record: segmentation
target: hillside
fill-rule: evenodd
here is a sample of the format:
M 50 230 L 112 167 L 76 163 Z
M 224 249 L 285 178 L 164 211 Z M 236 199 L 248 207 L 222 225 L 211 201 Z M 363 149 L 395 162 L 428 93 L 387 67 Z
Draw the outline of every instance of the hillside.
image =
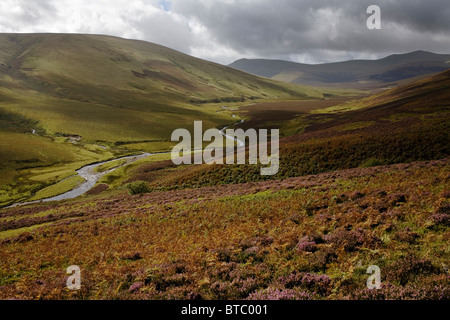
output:
M 237 102 L 243 100 L 262 98 L 294 97 L 299 98 L 308 96 L 323 97 L 319 91 L 267 80 L 210 62 L 201 60 L 155 44 L 106 36 L 54 34 L 0 34 L 0 41 L 0 99 L 2 108 L 37 121 L 47 132 L 79 135 L 86 141 L 113 141 L 167 140 L 168 133 L 199 118 L 208 119 L 211 124 L 222 124 L 230 121 L 206 108 L 201 108 L 201 102 Z
M 347 170 L 286 180 L 144 194 L 133 196 L 124 194 L 100 198 L 88 198 L 61 204 L 52 204 L 0 211 L 0 299 L 6 299 L 250 299 L 387 299 L 410 300 L 425 299 L 448 300 L 450 296 L 448 275 L 449 191 L 445 183 L 448 178 L 449 159 L 391 166 Z M 78 265 L 82 271 L 82 289 L 78 291 L 67 290 L 65 269 L 70 265 Z M 366 286 L 368 265 L 378 265 L 381 269 L 382 290 L 369 290 Z
M 301 133 L 284 138 L 280 142 L 280 171 L 269 179 L 279 179 L 300 176 L 350 168 L 401 163 L 423 160 L 441 159 L 450 156 L 450 70 L 426 79 L 383 92 L 370 97 L 320 109 L 314 109 L 299 115 L 286 123 L 296 126 Z M 235 166 L 217 165 L 187 167 L 162 179 L 161 172 L 149 172 L 147 178 L 156 189 L 192 187 L 264 180 L 268 178 L 259 175 L 259 168 L 255 166 Z M 132 180 L 136 180 L 145 176 L 141 170 Z M 305 103 L 299 102 L 299 111 Z M 278 112 L 274 104 L 273 114 Z M 154 176 L 160 177 L 153 181 Z
M 450 70 L 443 73 L 351 103 L 311 110 L 300 117 L 299 124 L 305 124 L 304 132 L 281 140 L 280 173 L 266 181 L 260 181 L 259 169 L 254 166 L 184 166 L 175 168 L 171 160 L 147 159 L 106 176 L 91 194 L 73 200 L 0 210 L 0 299 L 194 299 L 357 300 L 450 300 L 448 252 L 450 200 L 449 181 Z M 68 265 L 78 265 L 83 273 L 81 291 L 70 291 L 64 287 Z M 381 271 L 381 289 L 367 290 L 367 268 L 371 265 L 379 266 Z M 146 182 L 148 189 L 132 196 L 127 191 L 134 182 Z
M 360 87 L 384 87 L 390 83 L 426 75 L 437 72 L 444 71 L 450 68 L 450 55 L 436 54 L 423 51 L 416 51 L 405 54 L 396 54 L 377 60 L 355 60 L 342 62 L 311 65 L 278 60 L 250 59 L 241 59 L 229 65 L 230 67 L 257 75 L 283 81 L 306 85 L 335 86 Z

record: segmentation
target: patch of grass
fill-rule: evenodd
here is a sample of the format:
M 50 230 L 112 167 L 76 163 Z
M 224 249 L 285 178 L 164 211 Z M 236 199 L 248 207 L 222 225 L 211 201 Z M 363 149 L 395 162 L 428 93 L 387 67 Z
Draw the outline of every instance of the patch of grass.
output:
M 55 142 L 53 139 L 36 135 L 10 132 L 0 132 L 0 157 L 1 161 L 0 168 L 0 206 L 10 204 L 16 201 L 21 201 L 25 200 L 40 190 L 61 180 L 74 175 L 76 170 L 83 166 L 93 162 L 104 160 L 112 156 L 112 152 L 93 146 L 75 145 L 71 143 L 63 142 Z M 56 188 L 51 189 L 56 191 Z
M 361 167 L 365 168 L 370 167 L 384 165 L 385 163 L 381 160 L 375 158 L 372 158 L 368 159 L 361 164 Z
M 376 124 L 376 121 L 360 121 L 362 122 L 357 122 L 344 125 L 333 128 L 339 132 L 349 131 L 353 130 L 366 128 Z
M 366 105 L 359 100 L 351 100 L 351 101 L 341 104 L 316 110 L 314 110 L 310 113 L 317 114 L 330 114 L 343 113 L 351 111 L 354 111 L 362 109 L 366 107 Z
M 25 233 L 31 232 L 34 231 L 39 228 L 49 226 L 53 223 L 42 223 L 44 224 L 33 225 L 33 226 L 16 229 L 3 231 L 0 232 L 0 239 L 7 239 L 16 237 Z
M 122 166 L 127 163 L 128 160 L 126 159 L 119 159 L 121 160 L 112 161 L 101 165 L 95 168 L 95 171 L 100 173 L 103 172 Z
M 38 191 L 29 201 L 32 201 L 49 198 L 55 196 L 62 194 L 69 191 L 73 189 L 85 181 L 83 178 L 77 175 L 67 178 L 62 180 L 48 187 Z

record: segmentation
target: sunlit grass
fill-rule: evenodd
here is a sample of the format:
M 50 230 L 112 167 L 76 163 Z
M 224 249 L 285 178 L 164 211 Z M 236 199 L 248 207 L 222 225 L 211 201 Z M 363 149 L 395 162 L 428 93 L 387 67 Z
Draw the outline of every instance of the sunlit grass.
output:
M 83 178 L 77 175 L 70 177 L 64 179 L 48 187 L 38 191 L 29 201 L 32 201 L 49 198 L 55 196 L 62 194 L 69 191 L 73 189 L 85 181 Z

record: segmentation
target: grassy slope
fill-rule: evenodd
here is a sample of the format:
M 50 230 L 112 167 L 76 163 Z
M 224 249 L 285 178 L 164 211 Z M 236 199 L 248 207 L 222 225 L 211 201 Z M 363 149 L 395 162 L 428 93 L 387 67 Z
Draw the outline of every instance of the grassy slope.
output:
M 231 121 L 226 117 L 192 102 L 248 98 L 263 98 L 322 97 L 321 93 L 312 89 L 275 82 L 249 75 L 239 71 L 191 57 L 155 44 L 103 36 L 79 35 L 4 35 L 0 36 L 1 45 L 11 54 L 0 57 L 3 68 L 3 83 L 1 95 L 16 99 L 17 103 L 3 103 L 3 107 L 38 121 L 51 133 L 58 132 L 81 135 L 85 141 L 119 141 L 168 140 L 173 129 L 183 127 L 197 119 L 204 119 L 210 126 L 218 126 Z
M 258 168 L 237 166 L 196 166 L 175 168 L 163 157 L 152 163 L 143 161 L 122 170 L 116 178 L 104 177 L 104 182 L 117 186 L 133 180 L 161 181 L 152 185 L 163 190 L 144 195 L 130 196 L 120 190 L 61 203 L 37 205 L 31 207 L 0 210 L 0 256 L 0 298 L 51 299 L 112 299 L 186 299 L 193 298 L 216 299 L 268 298 L 325 299 L 450 299 L 447 269 L 449 228 L 448 159 L 377 167 L 333 170 L 378 164 L 448 157 L 449 93 L 449 72 L 365 100 L 355 107 L 344 106 L 306 115 L 301 119 L 307 125 L 303 133 L 286 139 L 282 143 L 282 163 L 279 178 L 309 174 L 315 175 L 277 180 L 236 184 L 260 179 Z M 74 263 L 83 269 L 82 291 L 70 292 L 64 288 L 65 269 Z M 381 267 L 383 288 L 377 292 L 365 289 L 367 267 L 374 264 Z M 30 124 L 20 116 L 13 121 L 7 132 L 23 135 L 22 129 Z M 48 167 L 38 174 L 43 180 L 48 178 Z M 186 188 L 182 190 L 164 191 L 178 185 Z
M 0 298 L 41 299 L 241 299 L 249 298 L 304 299 L 450 299 L 446 265 L 450 259 L 448 250 L 449 224 L 448 213 L 450 193 L 446 187 L 449 164 L 448 160 L 338 171 L 332 173 L 275 181 L 155 193 L 135 196 L 122 195 L 101 199 L 92 198 L 61 204 L 47 204 L 35 207 L 0 211 L 0 238 L 4 241 L 0 247 Z M 71 292 L 65 289 L 65 269 L 74 263 L 82 269 L 82 291 Z M 378 265 L 381 269 L 382 290 L 366 290 L 366 270 L 369 265 Z

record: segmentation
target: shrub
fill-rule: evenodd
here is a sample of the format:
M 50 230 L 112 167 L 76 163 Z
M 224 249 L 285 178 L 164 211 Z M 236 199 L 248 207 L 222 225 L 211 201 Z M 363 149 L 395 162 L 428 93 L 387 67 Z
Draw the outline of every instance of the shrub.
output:
M 419 258 L 413 255 L 409 255 L 402 258 L 389 267 L 389 271 L 387 273 L 387 279 L 392 282 L 397 281 L 400 285 L 405 286 L 409 281 L 413 279 L 419 275 L 425 275 L 435 273 L 438 271 L 433 265 L 431 261 L 428 259 Z
M 361 164 L 361 167 L 365 168 L 370 167 L 383 165 L 384 163 L 383 161 L 375 158 L 372 158 L 368 159 Z
M 156 290 L 160 291 L 164 291 L 172 287 L 179 287 L 190 284 L 190 280 L 185 274 L 181 273 L 175 273 L 175 270 L 170 270 L 173 268 L 162 265 L 161 267 L 155 267 L 146 271 L 146 277 L 144 281 L 145 284 L 152 284 Z
M 404 242 L 411 244 L 414 244 L 416 241 L 416 239 L 420 238 L 419 234 L 415 233 L 416 232 L 411 232 L 407 230 L 402 230 L 404 231 L 399 231 L 394 235 L 394 239 L 399 241 Z
M 310 273 L 306 273 L 303 277 L 301 281 L 302 285 L 311 291 L 324 295 L 329 291 L 330 287 L 330 283 L 331 281 L 329 276 L 325 275 L 319 275 Z
M 300 273 L 295 271 L 290 274 L 286 276 L 279 277 L 278 282 L 280 285 L 288 289 L 293 289 L 293 288 L 301 286 L 304 273 Z
M 129 291 L 131 293 L 136 293 L 142 288 L 144 284 L 141 282 L 137 282 L 130 286 Z
M 365 196 L 365 194 L 361 192 L 357 191 L 353 192 L 350 196 L 350 199 L 354 201 L 360 199 L 364 198 Z
M 373 248 L 377 247 L 381 242 L 379 238 L 360 228 L 349 231 L 344 229 L 340 229 L 333 232 L 333 233 L 326 236 L 324 238 L 326 242 L 331 244 L 336 248 L 343 247 L 346 252 L 352 252 L 358 249 L 360 246 L 365 245 L 366 247 Z
M 122 260 L 127 260 L 134 261 L 141 260 L 142 258 L 141 254 L 138 252 L 131 253 L 129 252 L 124 254 L 119 258 Z
M 390 196 L 389 197 L 389 204 L 392 206 L 396 206 L 402 203 L 406 203 L 407 201 L 406 196 L 403 194 L 394 194 Z
M 148 186 L 147 182 L 141 181 L 138 181 L 127 184 L 127 188 L 128 190 L 131 195 L 141 194 L 150 192 L 149 186 Z
M 315 271 L 325 271 L 327 267 L 327 265 L 333 262 L 337 259 L 337 255 L 334 249 L 330 248 L 325 248 L 323 249 L 318 251 L 313 254 L 313 255 L 310 259 L 310 268 Z
M 317 251 L 317 246 L 313 238 L 311 237 L 305 237 L 301 239 L 297 245 L 297 250 L 300 252 L 313 252 Z
M 341 229 L 329 235 L 325 236 L 326 243 L 330 243 L 338 247 L 343 247 L 345 251 L 350 252 L 356 250 L 356 248 L 364 243 L 364 234 L 362 230 L 355 230 L 349 231 Z
M 443 204 L 436 210 L 436 214 L 450 214 L 450 204 L 448 203 L 444 204 Z
M 331 280 L 329 276 L 325 275 L 320 275 L 312 273 L 299 273 L 295 271 L 287 276 L 280 277 L 277 282 L 284 287 L 288 289 L 293 289 L 297 287 L 301 287 L 317 294 L 326 295 L 330 288 Z
M 416 285 L 403 287 L 395 285 L 391 283 L 383 283 L 380 290 L 360 289 L 352 292 L 349 298 L 359 300 L 450 300 L 450 288 L 444 285 L 428 284 L 421 286 Z
M 430 217 L 434 224 L 434 225 L 438 225 L 449 226 L 450 224 L 450 215 L 448 214 L 441 214 L 437 213 L 439 214 L 435 214 Z

